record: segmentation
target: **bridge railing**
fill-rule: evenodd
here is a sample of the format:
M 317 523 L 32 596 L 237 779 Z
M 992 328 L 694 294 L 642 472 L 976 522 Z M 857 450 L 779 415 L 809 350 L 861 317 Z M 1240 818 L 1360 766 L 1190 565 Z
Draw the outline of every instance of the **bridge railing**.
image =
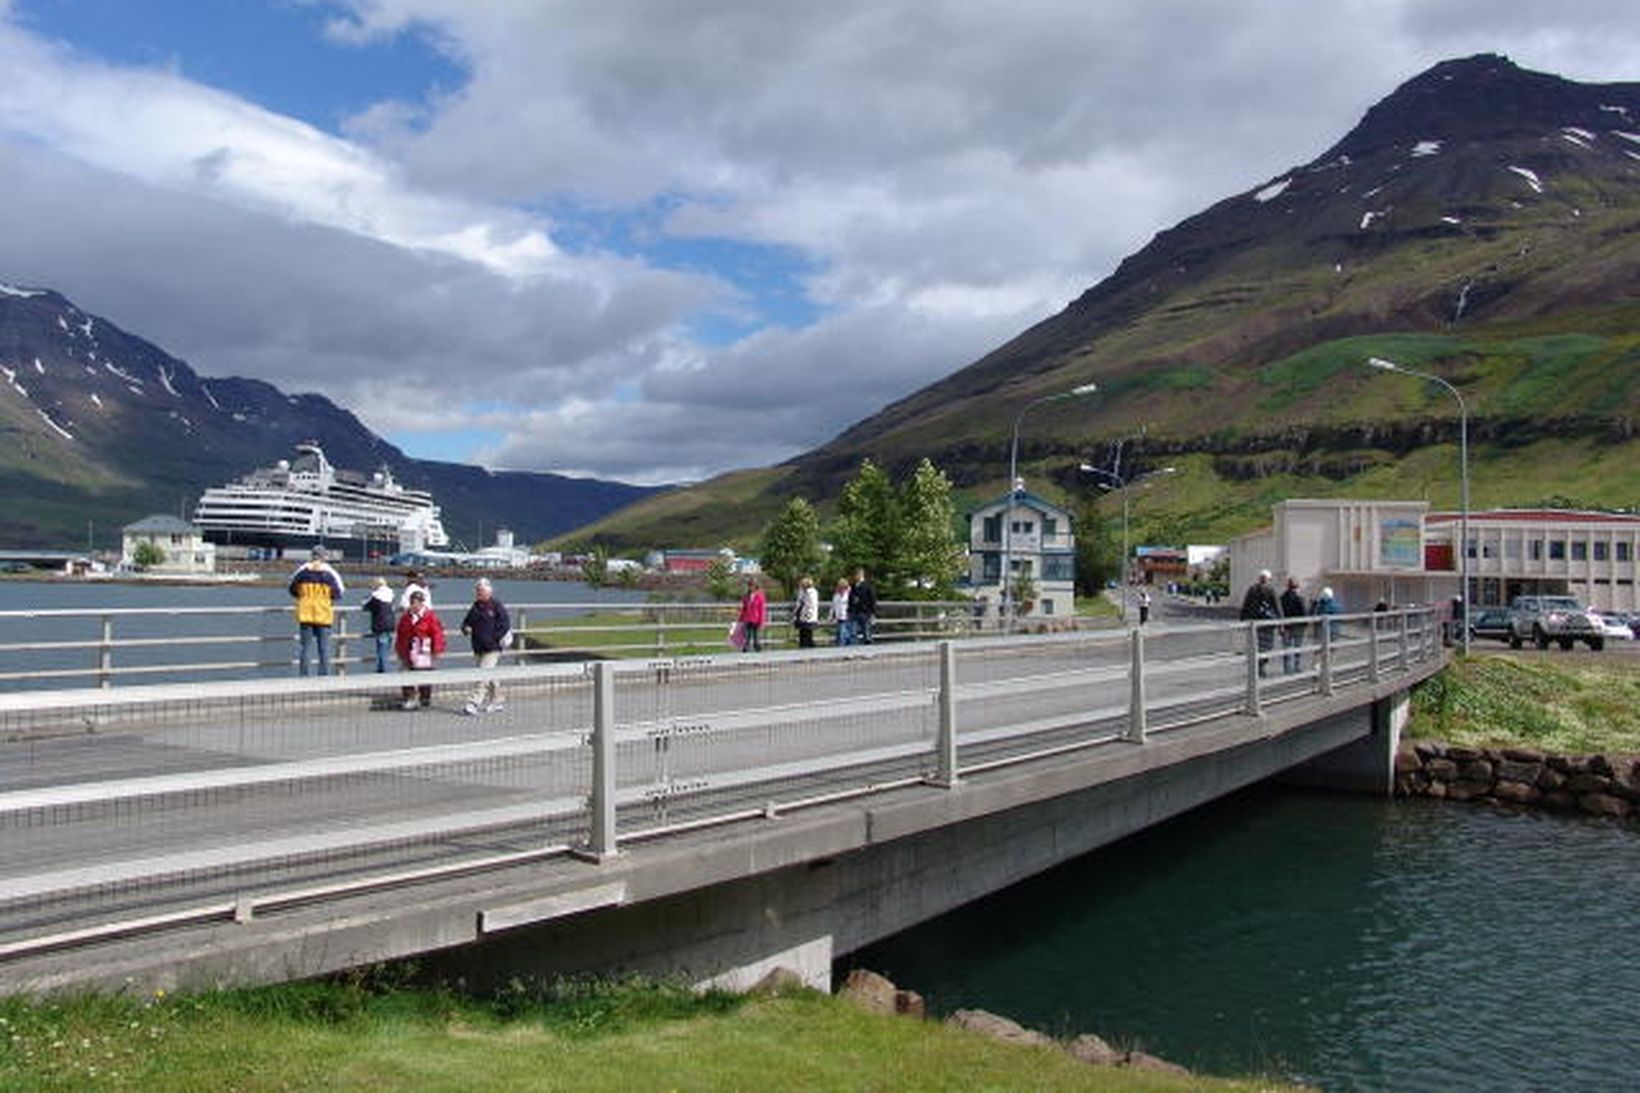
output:
M 1106 747 L 1130 747 L 1207 722 L 1244 719 L 1252 731 L 1266 708 L 1420 671 L 1443 655 L 1429 610 L 1313 620 L 930 642 L 780 652 L 374 675 L 2 694 L 0 706 L 0 958 L 212 918 L 249 919 L 353 892 L 572 855 L 603 860 L 636 841 L 917 785 L 955 787 L 986 770 Z M 479 717 L 459 713 L 472 688 L 497 682 L 505 708 Z M 430 686 L 432 707 L 404 709 L 404 684 Z
M 0 611 L 0 690 L 186 682 L 231 678 L 267 678 L 294 673 L 297 659 L 296 627 L 291 607 L 240 607 L 31 609 Z M 617 657 L 700 655 L 722 651 L 738 605 L 719 602 L 669 602 L 618 604 L 543 601 L 508 605 L 519 640 L 505 658 L 514 663 Z M 880 641 L 906 641 L 969 636 L 977 631 L 970 602 L 890 602 L 881 603 L 875 632 Z M 331 636 L 333 669 L 340 674 L 374 671 L 373 638 L 360 627 L 364 615 L 350 606 L 338 609 Z M 797 646 L 789 604 L 772 605 L 764 645 L 772 650 Z M 438 609 L 456 649 L 462 645 L 457 629 L 466 604 Z M 816 641 L 829 644 L 834 628 L 822 623 Z

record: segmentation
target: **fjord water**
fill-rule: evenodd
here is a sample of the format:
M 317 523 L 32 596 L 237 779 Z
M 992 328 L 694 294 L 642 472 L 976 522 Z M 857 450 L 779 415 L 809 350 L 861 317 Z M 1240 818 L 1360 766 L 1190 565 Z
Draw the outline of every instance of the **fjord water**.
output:
M 1273 1073 L 1299 1079 L 1327 1090 L 1616 1090 L 1636 1087 L 1635 1052 L 1640 1046 L 1640 832 L 1614 823 L 1428 801 L 1401 802 L 1260 788 L 1187 815 L 854 954 L 844 966 L 869 968 L 925 995 L 933 1012 L 982 1007 L 1059 1036 L 1088 1031 L 1213 1074 Z

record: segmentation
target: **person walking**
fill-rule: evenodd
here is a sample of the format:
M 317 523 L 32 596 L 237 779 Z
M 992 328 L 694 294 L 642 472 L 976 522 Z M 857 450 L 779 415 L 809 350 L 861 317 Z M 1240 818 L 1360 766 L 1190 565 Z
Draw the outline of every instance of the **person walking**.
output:
M 1326 627 L 1326 635 L 1329 640 L 1336 640 L 1339 635 L 1339 623 L 1330 617 L 1341 613 L 1341 608 L 1330 586 L 1324 586 L 1319 595 L 1311 604 L 1311 614 L 1319 617 L 1318 634 L 1322 627 Z
M 396 630 L 395 650 L 404 669 L 411 672 L 430 671 L 436 666 L 437 658 L 445 652 L 446 644 L 442 623 L 428 605 L 426 592 L 418 589 L 409 594 L 409 609 L 399 618 Z M 415 710 L 418 706 L 425 708 L 431 705 L 431 685 L 407 685 L 402 686 L 403 710 Z
M 475 597 L 461 624 L 461 632 L 469 637 L 477 666 L 480 670 L 497 668 L 503 650 L 510 645 L 512 639 L 509 615 L 505 606 L 495 595 L 489 579 L 481 578 L 475 582 Z M 492 677 L 477 681 L 463 709 L 463 714 L 472 715 L 482 712 L 498 712 L 504 708 L 499 682 Z
M 849 616 L 850 583 L 846 577 L 840 577 L 836 583 L 830 609 L 830 620 L 835 626 L 834 644 L 838 646 L 851 645 L 853 639 L 852 626 Z
M 767 606 L 766 597 L 754 576 L 747 579 L 746 592 L 741 600 L 738 620 L 741 624 L 744 638 L 742 652 L 762 651 L 761 638 L 761 631 L 767 620 Z
M 849 596 L 848 613 L 854 642 L 870 645 L 873 641 L 873 625 L 877 607 L 876 593 L 868 579 L 865 568 L 856 568 Z
M 1148 621 L 1152 604 L 1152 599 L 1148 589 L 1141 588 L 1138 603 L 1139 625 L 1143 627 Z
M 370 632 L 374 645 L 376 673 L 386 673 L 391 656 L 396 626 L 393 592 L 384 577 L 379 576 L 374 579 L 371 595 L 363 602 L 362 609 L 369 614 Z
M 296 601 L 296 615 L 299 627 L 299 675 L 310 675 L 310 659 L 316 651 L 317 675 L 328 675 L 330 667 L 330 630 L 334 620 L 334 604 L 346 591 L 340 577 L 327 561 L 327 550 L 321 545 L 315 545 L 311 550 L 309 560 L 296 570 L 289 584 L 289 593 Z
M 798 644 L 800 648 L 815 648 L 814 633 L 819 620 L 819 607 L 818 592 L 812 577 L 805 575 L 799 579 L 797 596 L 794 605 L 794 622 L 798 635 Z
M 1240 610 L 1240 620 L 1255 622 L 1256 642 L 1259 653 L 1257 667 L 1258 674 L 1260 678 L 1267 676 L 1268 654 L 1274 642 L 1274 627 L 1256 625 L 1267 620 L 1279 619 L 1281 614 L 1278 598 L 1271 584 L 1271 573 L 1268 569 L 1260 571 L 1257 580 L 1246 590 Z
M 1302 670 L 1302 647 L 1307 626 L 1302 621 L 1292 621 L 1282 626 L 1283 662 L 1283 674 L 1296 674 Z M 1279 601 L 1282 617 L 1291 620 L 1301 620 L 1308 612 L 1304 598 L 1299 590 L 1299 584 L 1296 578 L 1289 577 Z
M 401 613 L 409 610 L 411 597 L 413 593 L 419 590 L 423 594 L 424 604 L 427 609 L 431 610 L 434 606 L 429 585 L 425 581 L 423 575 L 419 570 L 411 569 L 406 573 L 406 583 L 400 594 L 397 605 L 398 609 Z

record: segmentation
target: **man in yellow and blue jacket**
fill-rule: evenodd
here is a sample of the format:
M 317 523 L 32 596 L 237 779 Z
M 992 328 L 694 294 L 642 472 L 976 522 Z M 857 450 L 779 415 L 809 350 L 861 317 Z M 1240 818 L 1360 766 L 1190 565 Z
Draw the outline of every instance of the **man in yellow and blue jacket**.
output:
M 296 601 L 296 614 L 299 625 L 299 675 L 309 676 L 310 653 L 317 651 L 317 675 L 328 675 L 330 662 L 330 628 L 334 620 L 334 603 L 345 593 L 341 578 L 326 560 L 327 552 L 323 546 L 316 545 L 312 548 L 310 560 L 298 569 L 290 581 L 289 592 Z

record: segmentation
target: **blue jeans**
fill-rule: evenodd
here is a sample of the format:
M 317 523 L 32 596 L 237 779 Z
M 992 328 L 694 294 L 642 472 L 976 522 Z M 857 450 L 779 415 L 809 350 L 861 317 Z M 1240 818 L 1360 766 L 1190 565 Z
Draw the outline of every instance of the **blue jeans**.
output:
M 853 644 L 853 626 L 851 620 L 845 619 L 836 622 L 835 646 L 846 646 Z
M 330 660 L 329 639 L 330 635 L 330 626 L 307 623 L 301 623 L 299 633 L 299 675 L 304 676 L 309 675 L 310 655 L 315 647 L 317 651 L 317 674 L 323 676 L 329 674 Z
M 873 642 L 872 628 L 874 619 L 874 615 L 864 614 L 851 618 L 850 622 L 854 643 L 869 644 Z
M 376 672 L 385 674 L 392 656 L 394 633 L 390 631 L 383 631 L 373 634 L 375 649 Z

